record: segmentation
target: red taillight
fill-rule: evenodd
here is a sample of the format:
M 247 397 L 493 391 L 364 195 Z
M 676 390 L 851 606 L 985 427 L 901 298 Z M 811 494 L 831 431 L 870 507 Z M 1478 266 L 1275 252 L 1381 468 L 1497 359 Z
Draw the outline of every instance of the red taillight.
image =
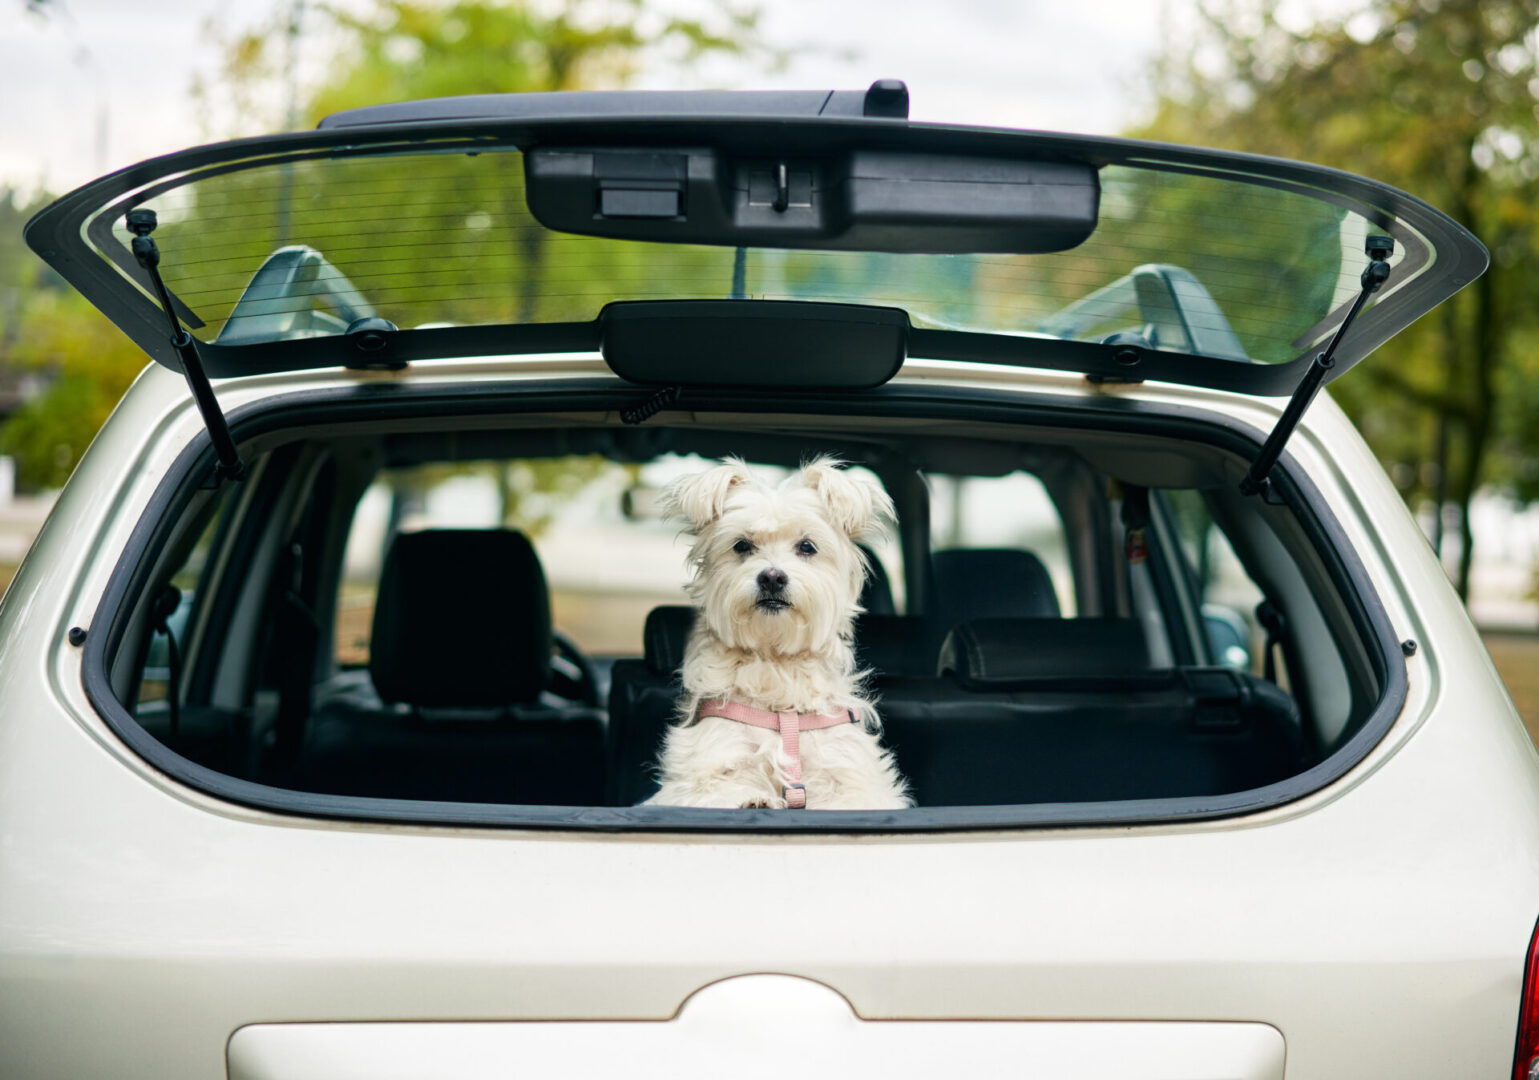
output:
M 1518 1033 L 1513 1071 L 1513 1080 L 1539 1080 L 1539 926 L 1536 927 L 1529 945 L 1518 1024 Z

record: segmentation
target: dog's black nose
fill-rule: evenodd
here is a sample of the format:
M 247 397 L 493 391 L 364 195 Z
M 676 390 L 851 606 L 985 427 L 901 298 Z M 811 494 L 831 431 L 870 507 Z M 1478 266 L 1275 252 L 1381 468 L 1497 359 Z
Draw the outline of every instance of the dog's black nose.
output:
M 757 583 L 760 589 L 768 593 L 777 593 L 784 590 L 788 582 L 788 577 L 784 571 L 774 568 L 767 568 L 759 573 L 757 577 Z

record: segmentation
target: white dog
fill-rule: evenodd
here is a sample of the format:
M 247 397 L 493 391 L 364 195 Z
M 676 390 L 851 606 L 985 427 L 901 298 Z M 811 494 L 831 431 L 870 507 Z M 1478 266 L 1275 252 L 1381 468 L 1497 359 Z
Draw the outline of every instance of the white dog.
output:
M 673 483 L 664 494 L 664 509 L 686 522 L 696 539 L 688 557 L 694 572 L 687 588 L 699 609 L 682 667 L 683 696 L 678 721 L 668 729 L 659 763 L 661 787 L 649 804 L 724 808 L 895 809 L 912 805 L 907 786 L 876 734 L 880 723 L 853 662 L 852 627 L 867 566 L 855 542 L 892 514 L 892 502 L 880 486 L 826 458 L 817 458 L 774 488 L 757 481 L 737 459 Z

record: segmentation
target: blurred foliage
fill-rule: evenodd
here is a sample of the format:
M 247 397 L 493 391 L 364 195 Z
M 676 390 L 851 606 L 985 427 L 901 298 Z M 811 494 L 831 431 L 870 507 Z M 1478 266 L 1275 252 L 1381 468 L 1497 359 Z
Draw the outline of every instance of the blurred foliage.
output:
M 138 348 L 26 248 L 21 235 L 24 223 L 48 201 L 44 196 L 24 199 L 13 190 L 0 188 L 0 394 L 25 398 L 0 430 L 0 451 L 17 459 L 17 486 L 25 490 L 60 486 L 147 358 Z
M 1457 585 L 1467 595 L 1473 541 L 1469 528 L 1469 501 L 1480 485 L 1495 481 L 1524 501 L 1539 497 L 1535 452 L 1539 447 L 1539 364 L 1534 357 L 1539 266 L 1535 264 L 1539 155 L 1535 91 L 1539 89 L 1539 0 L 1381 0 L 1334 19 L 1302 26 L 1288 20 L 1283 0 L 1210 0 L 1190 39 L 1168 41 L 1153 74 L 1154 116 L 1138 135 L 1315 161 L 1390 182 L 1432 203 L 1471 229 L 1492 250 L 1492 268 L 1479 281 L 1380 350 L 1332 388 L 1412 502 L 1429 497 L 1458 507 L 1461 546 Z
M 476 153 L 387 154 L 265 167 L 212 177 L 155 198 L 165 280 L 217 331 L 229 316 L 253 272 L 272 252 L 287 244 L 304 243 L 322 252 L 332 267 L 356 286 L 380 315 L 405 328 L 430 323 L 485 324 L 592 320 L 608 298 L 656 295 L 725 295 L 731 285 L 733 250 L 681 245 L 659 251 L 654 245 L 550 233 L 528 213 L 521 155 L 491 147 Z M 329 308 L 321 283 L 307 283 L 281 305 L 294 313 Z M 283 323 L 264 330 L 268 337 L 282 332 Z
M 1342 215 L 1338 208 L 1315 197 L 1221 178 L 1109 165 L 1100 170 L 1101 194 L 1098 223 L 1090 238 L 1072 250 L 1048 255 L 993 257 L 986 262 L 1009 265 L 1014 273 L 997 287 L 1003 292 L 1053 297 L 1053 312 L 1126 277 L 1137 268 L 1176 268 L 1194 275 L 1213 298 L 1250 359 L 1271 363 L 1294 360 L 1299 352 L 1293 340 L 1326 317 L 1344 298 L 1337 295 Z M 1112 290 L 1100 291 L 1095 302 L 1076 309 L 1093 311 L 1092 320 L 1050 315 L 1042 325 L 1052 333 L 1100 342 L 1112 333 L 1127 332 L 1150 338 L 1153 345 L 1196 351 L 1169 302 L 1130 283 L 1113 291 L 1121 297 L 1108 303 Z M 1197 319 L 1200 329 L 1224 329 Z
M 781 64 L 785 55 L 765 45 L 757 32 L 757 9 L 730 3 L 715 4 L 698 20 L 666 15 L 649 7 L 644 0 L 569 0 L 561 4 L 542 4 L 534 0 L 452 0 L 376 0 L 367 8 L 316 3 L 302 22 L 300 3 L 284 4 L 266 23 L 220 40 L 224 58 L 215 82 L 195 82 L 194 93 L 218 116 L 228 105 L 241 134 L 286 127 L 292 105 L 299 127 L 309 127 L 335 111 L 382 103 L 440 96 L 623 87 L 647 66 L 695 63 L 710 55 L 730 54 L 761 65 Z M 278 88 L 291 78 L 292 49 L 301 34 L 321 40 L 331 54 L 322 83 L 299 91 L 304 100 L 286 103 Z
M 428 500 L 435 488 L 452 480 L 473 477 L 482 478 L 497 496 L 499 524 L 537 538 L 553 523 L 563 506 L 591 487 L 606 486 L 617 492 L 637 481 L 641 466 L 617 463 L 598 455 L 570 455 L 561 457 L 417 466 L 384 470 L 378 479 L 390 489 L 392 499 L 387 536 L 393 536 L 400 527 L 426 515 Z

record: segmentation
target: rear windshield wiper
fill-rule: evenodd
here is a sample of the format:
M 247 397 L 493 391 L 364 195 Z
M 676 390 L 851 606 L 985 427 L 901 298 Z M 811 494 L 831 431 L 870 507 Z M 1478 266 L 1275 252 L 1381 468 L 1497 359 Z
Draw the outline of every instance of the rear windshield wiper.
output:
M 1315 357 L 1294 391 L 1286 408 L 1239 486 L 1243 495 L 1262 494 L 1265 499 L 1271 486 L 1269 475 L 1289 438 L 1335 363 L 1334 355 L 1341 341 L 1370 296 L 1377 292 L 1387 279 L 1391 269 L 1387 261 L 1394 250 L 1394 239 L 1383 235 L 1371 235 L 1366 239 L 1365 252 L 1371 260 L 1361 274 L 1361 290 L 1325 349 Z

